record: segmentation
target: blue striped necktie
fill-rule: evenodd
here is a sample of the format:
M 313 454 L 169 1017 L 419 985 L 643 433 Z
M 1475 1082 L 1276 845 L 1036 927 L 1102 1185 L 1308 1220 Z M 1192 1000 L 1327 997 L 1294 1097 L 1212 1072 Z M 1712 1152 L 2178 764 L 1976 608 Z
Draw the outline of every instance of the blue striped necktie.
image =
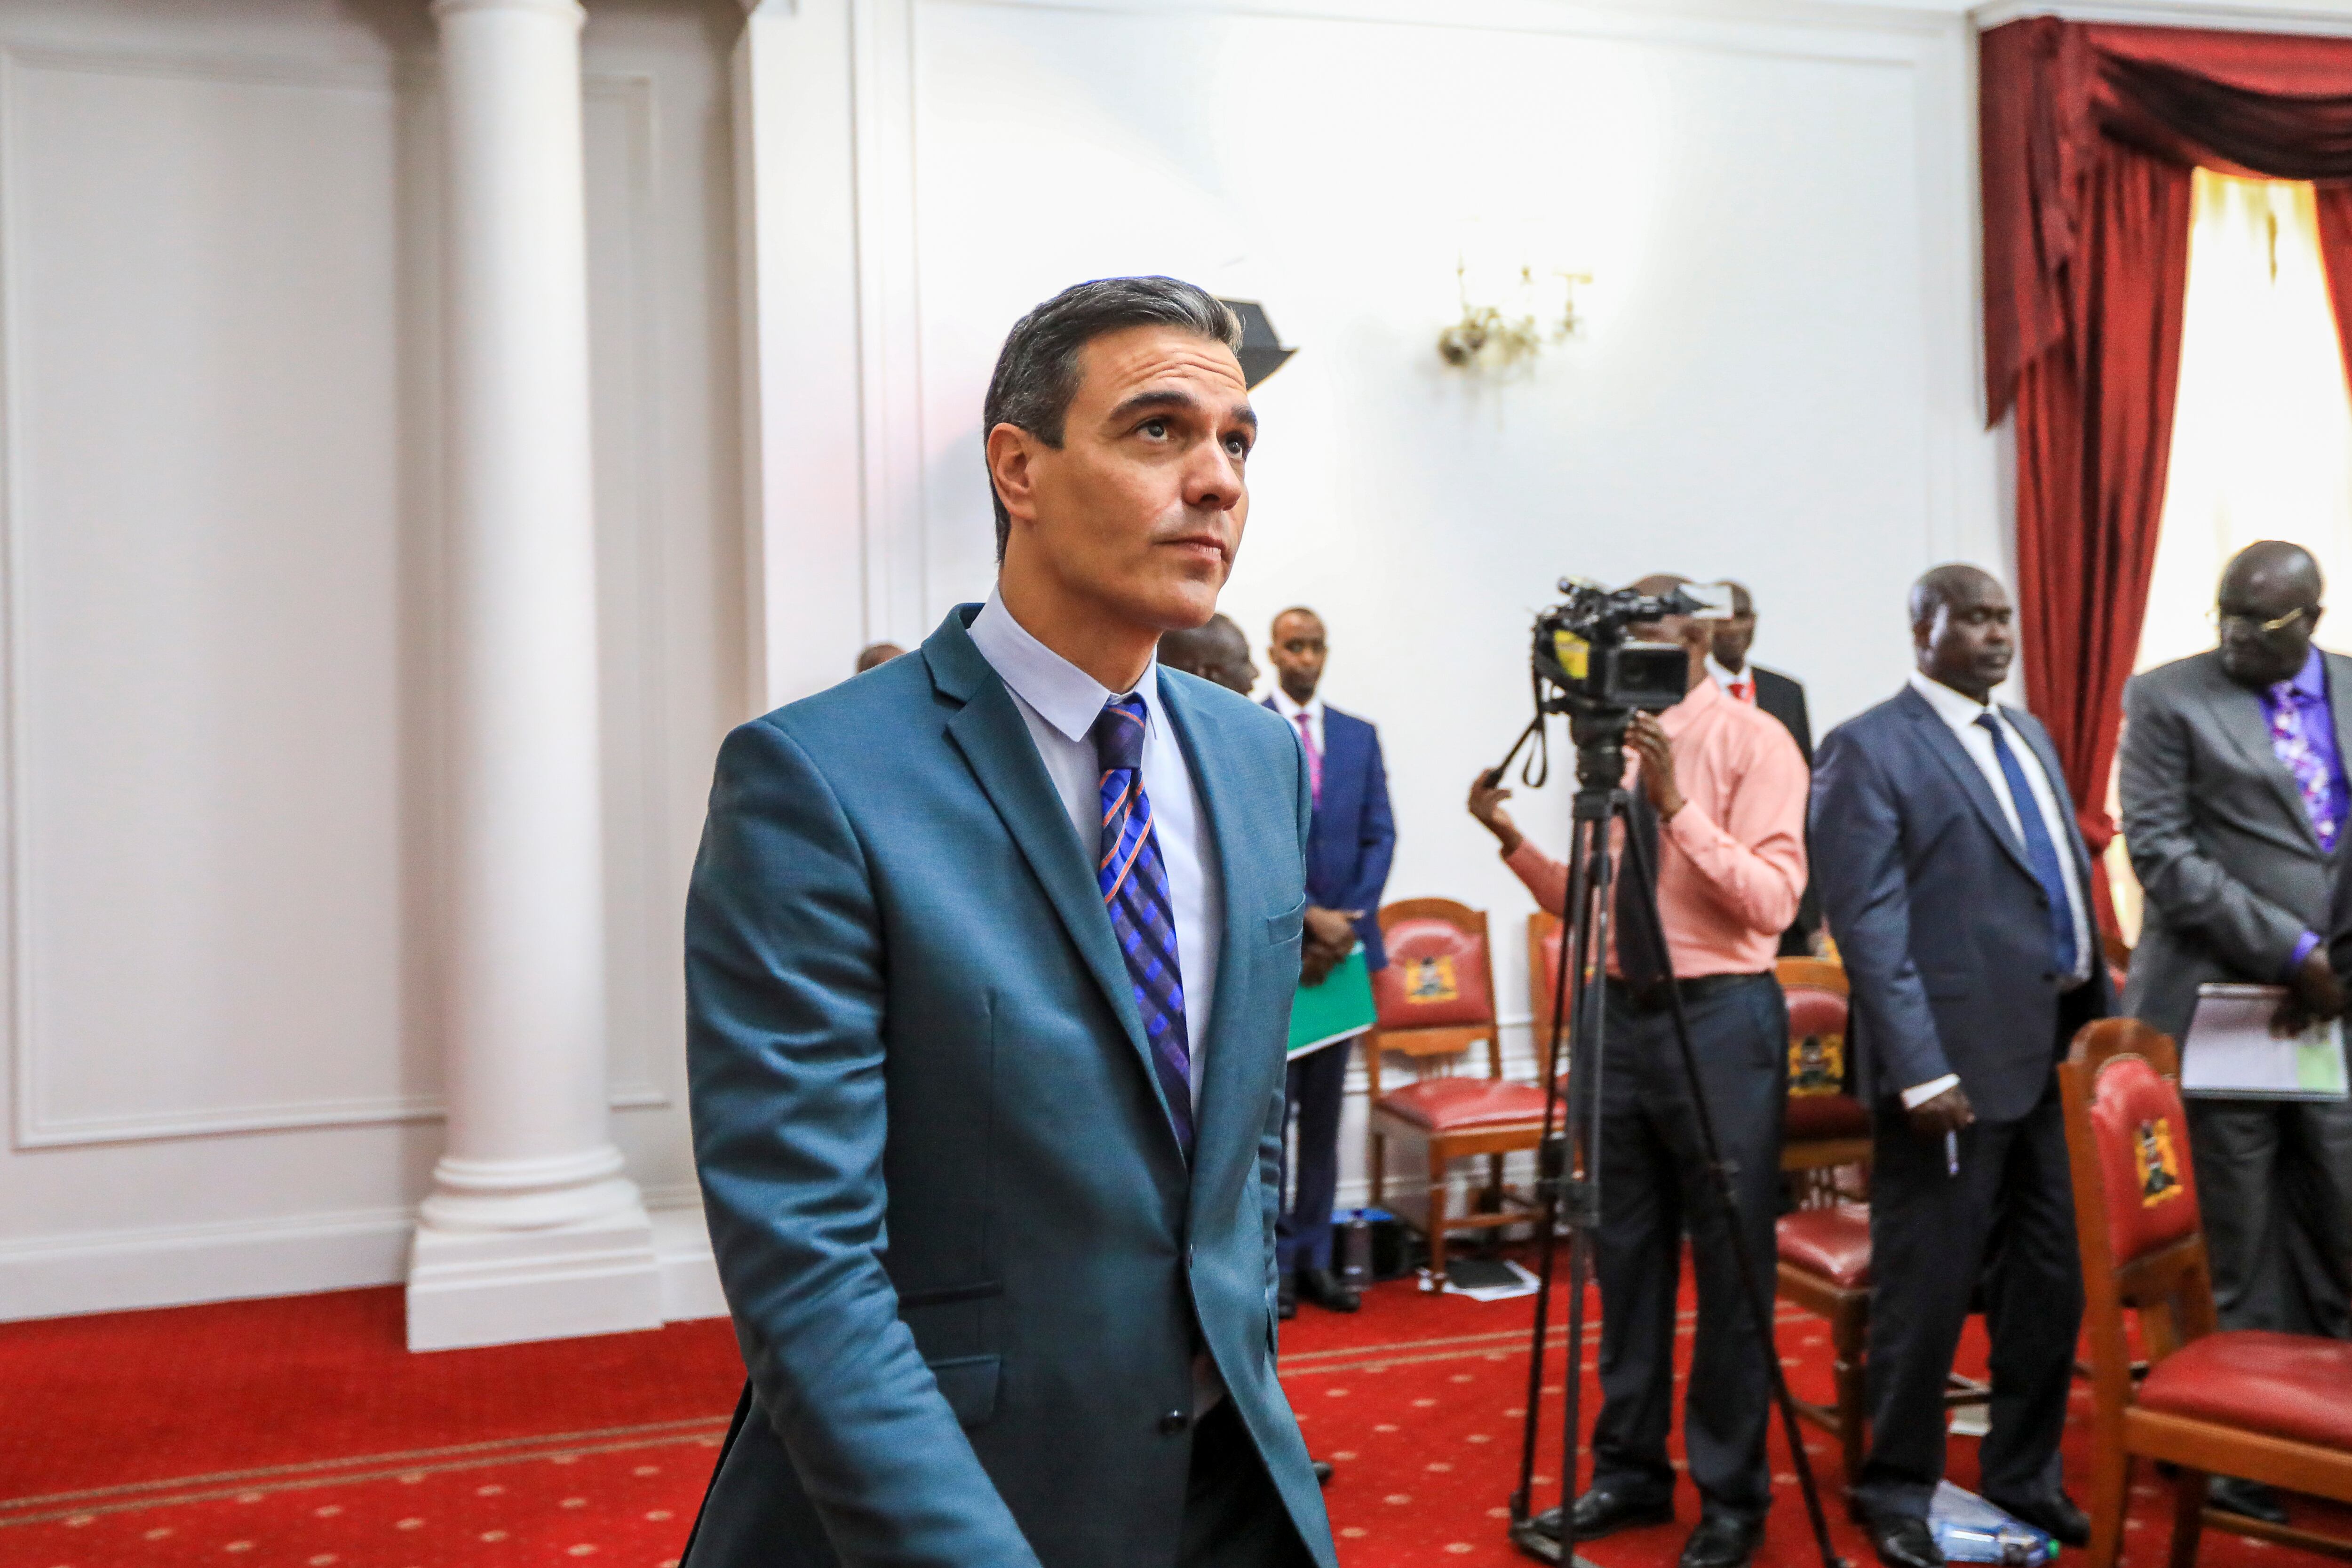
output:
M 1974 721 L 1990 735 L 1996 756 L 2015 808 L 2029 864 L 2044 891 L 2051 927 L 2053 960 L 2057 974 L 2069 977 L 2074 973 L 2079 958 L 2074 918 L 2058 848 L 2047 827 L 2035 795 L 1998 721 L 1988 712 Z
M 1140 771 L 1147 712 L 1140 698 L 1130 695 L 1108 703 L 1090 731 L 1100 769 L 1101 829 L 1097 879 L 1129 976 L 1154 1066 L 1187 1162 L 1192 1158 L 1194 1141 L 1187 1026 L 1171 894 Z

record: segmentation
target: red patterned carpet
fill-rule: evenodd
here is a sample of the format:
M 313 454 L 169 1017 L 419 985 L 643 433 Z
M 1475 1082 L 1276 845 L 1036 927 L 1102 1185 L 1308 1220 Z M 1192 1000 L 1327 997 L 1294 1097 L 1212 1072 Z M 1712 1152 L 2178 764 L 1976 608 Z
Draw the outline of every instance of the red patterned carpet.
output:
M 412 1357 L 402 1347 L 399 1291 L 383 1289 L 0 1326 L 0 1568 L 528 1568 L 572 1563 L 661 1568 L 677 1558 L 740 1379 L 731 1337 L 723 1322 L 686 1323 L 651 1333 Z M 1345 1568 L 1519 1563 L 1502 1537 L 1502 1509 L 1517 1464 L 1528 1306 L 1423 1296 L 1401 1282 L 1381 1288 L 1352 1319 L 1306 1309 L 1285 1338 L 1285 1379 L 1312 1449 L 1339 1468 L 1328 1497 Z M 1787 1458 L 1775 1436 L 1775 1468 L 1789 1483 L 1774 1512 L 1763 1562 L 1799 1568 L 1814 1561 Z M 1623 1534 L 1585 1549 L 1601 1568 L 1662 1568 L 1675 1560 L 1685 1524 Z M 1778 1334 L 1801 1390 L 1826 1393 L 1826 1341 L 1817 1321 L 1785 1312 Z M 2169 1498 L 2142 1475 L 2127 1543 L 2127 1561 L 2153 1568 L 2168 1539 Z M 2218 1568 L 2284 1568 L 2300 1554 L 2209 1533 L 2202 1558 Z M 1838 1544 L 1854 1568 L 1867 1568 L 1868 1546 L 1833 1508 Z M 1826 1485 L 1840 1481 L 1834 1448 L 1809 1431 Z M 1973 1483 L 1973 1442 L 1954 1442 L 1954 1479 Z M 2301 1521 L 2352 1529 L 2352 1514 L 2312 1507 Z M 1556 1422 L 1541 1450 L 1554 1500 L 1559 1447 Z M 2069 1474 L 2081 1477 L 2084 1432 L 2069 1434 Z M 1686 1488 L 1679 1501 L 1685 1522 L 1696 1508 Z

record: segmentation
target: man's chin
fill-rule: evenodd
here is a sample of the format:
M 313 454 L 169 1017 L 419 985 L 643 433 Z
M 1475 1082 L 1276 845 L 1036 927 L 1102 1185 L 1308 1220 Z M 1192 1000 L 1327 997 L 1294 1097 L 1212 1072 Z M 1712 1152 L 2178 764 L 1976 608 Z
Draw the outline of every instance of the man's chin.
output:
M 1218 597 L 1226 574 L 1221 568 L 1208 577 L 1175 577 L 1163 580 L 1135 595 L 1129 603 L 1132 617 L 1162 632 L 1197 629 L 1208 623 L 1216 611 Z

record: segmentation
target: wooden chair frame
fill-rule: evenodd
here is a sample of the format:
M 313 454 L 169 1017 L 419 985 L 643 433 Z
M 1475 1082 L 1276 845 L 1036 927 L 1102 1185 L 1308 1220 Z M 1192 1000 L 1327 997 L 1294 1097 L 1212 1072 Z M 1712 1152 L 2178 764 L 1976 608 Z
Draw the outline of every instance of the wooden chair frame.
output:
M 1390 1050 L 1412 1059 L 1418 1077 L 1426 1078 L 1428 1064 L 1459 1058 L 1484 1040 L 1490 1079 L 1504 1078 L 1498 1025 L 1491 1018 L 1486 1023 L 1399 1030 L 1376 1027 L 1367 1034 L 1364 1056 L 1370 1104 L 1368 1132 L 1370 1198 L 1376 1207 L 1384 1204 L 1387 1143 L 1390 1136 L 1425 1142 L 1428 1170 L 1427 1215 L 1423 1228 L 1429 1257 L 1423 1276 L 1424 1288 L 1433 1288 L 1445 1277 L 1446 1236 L 1454 1230 L 1476 1231 L 1527 1223 L 1538 1205 L 1504 1183 L 1504 1157 L 1507 1152 L 1536 1150 L 1541 1140 L 1540 1121 L 1504 1124 L 1450 1133 L 1428 1129 L 1382 1108 L 1381 1058 Z M 1402 900 L 1383 906 L 1378 915 L 1383 931 L 1408 919 L 1435 919 L 1482 937 L 1486 993 L 1491 1009 L 1499 1014 L 1494 980 L 1493 946 L 1487 914 L 1451 900 L 1427 898 Z M 1476 1212 L 1457 1216 L 1447 1213 L 1448 1168 L 1454 1160 L 1487 1155 L 1488 1180 Z
M 1827 1278 L 1783 1261 L 1777 1268 L 1777 1296 L 1828 1321 L 1833 1352 L 1834 1404 L 1824 1405 L 1790 1396 L 1800 1415 L 1839 1441 L 1847 1484 L 1859 1475 L 1865 1457 L 1867 1412 L 1866 1360 L 1871 1286 L 1842 1288 Z
M 2219 1328 L 2202 1228 L 2118 1267 L 2106 1228 L 2104 1181 L 2090 1117 L 2091 1094 L 2100 1069 L 2116 1059 L 2137 1056 L 2163 1078 L 2178 1082 L 2178 1053 L 2171 1038 L 2133 1019 L 2105 1019 L 2080 1030 L 2059 1072 L 2084 1288 L 2094 1402 L 2092 1531 L 2086 1568 L 2113 1568 L 2119 1555 L 2132 1460 L 2142 1456 L 2177 1467 L 2171 1568 L 2192 1568 L 2202 1528 L 2209 1526 L 2352 1562 L 2352 1542 L 2204 1507 L 2206 1481 L 2210 1474 L 2238 1476 L 2310 1494 L 2352 1502 L 2352 1453 L 2139 1406 L 2123 1311 L 2136 1310 L 2148 1363 L 2156 1366 L 2175 1351 Z

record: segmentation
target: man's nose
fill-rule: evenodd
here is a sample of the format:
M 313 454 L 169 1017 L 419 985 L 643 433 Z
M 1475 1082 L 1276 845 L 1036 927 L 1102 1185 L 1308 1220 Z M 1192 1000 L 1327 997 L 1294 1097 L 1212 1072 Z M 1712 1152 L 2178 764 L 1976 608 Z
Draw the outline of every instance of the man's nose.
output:
M 1238 465 L 1219 441 L 1205 444 L 1185 470 L 1183 499 L 1189 509 L 1223 511 L 1233 509 L 1245 490 Z

